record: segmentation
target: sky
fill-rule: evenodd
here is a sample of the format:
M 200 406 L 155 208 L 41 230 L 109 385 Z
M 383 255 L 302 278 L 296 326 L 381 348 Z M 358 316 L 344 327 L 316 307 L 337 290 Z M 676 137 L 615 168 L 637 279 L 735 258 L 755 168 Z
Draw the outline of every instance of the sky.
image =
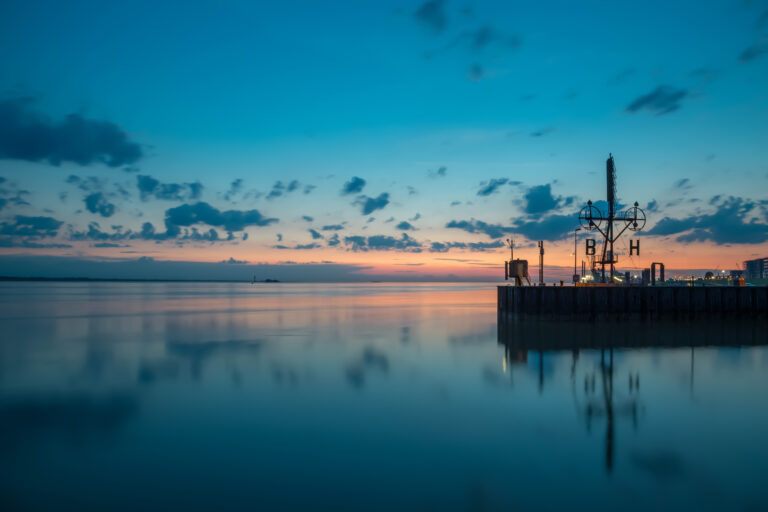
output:
M 674 269 L 734 269 L 747 259 L 768 255 L 768 1 L 528 2 L 507 1 L 277 2 L 46 2 L 5 0 L 0 8 L 0 275 L 218 279 L 345 280 L 390 279 L 402 280 L 481 279 L 502 277 L 506 238 L 515 239 L 516 256 L 537 264 L 536 240 L 545 241 L 545 263 L 555 275 L 571 273 L 578 213 L 587 201 L 605 200 L 605 160 L 614 154 L 621 211 L 637 202 L 648 218 L 644 229 L 616 243 L 620 269 L 640 269 L 657 260 Z M 578 231 L 577 260 L 584 259 L 584 239 L 595 235 Z M 641 241 L 641 255 L 628 255 L 629 238 Z

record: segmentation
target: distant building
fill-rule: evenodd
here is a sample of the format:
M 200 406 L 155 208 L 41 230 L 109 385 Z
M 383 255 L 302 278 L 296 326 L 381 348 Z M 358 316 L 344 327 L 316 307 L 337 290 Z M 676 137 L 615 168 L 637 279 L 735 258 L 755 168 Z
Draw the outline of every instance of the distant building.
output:
M 745 279 L 764 279 L 768 278 L 768 257 L 751 260 L 744 262 L 745 274 Z

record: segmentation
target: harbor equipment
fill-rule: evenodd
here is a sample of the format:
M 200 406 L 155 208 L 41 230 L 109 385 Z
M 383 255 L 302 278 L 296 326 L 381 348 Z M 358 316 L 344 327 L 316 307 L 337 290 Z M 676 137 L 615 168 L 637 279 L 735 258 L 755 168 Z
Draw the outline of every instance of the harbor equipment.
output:
M 610 153 L 606 163 L 607 203 L 607 213 L 600 209 L 590 200 L 580 213 L 579 218 L 582 228 L 588 231 L 596 231 L 602 236 L 603 240 L 600 259 L 595 259 L 593 263 L 593 271 L 595 265 L 601 265 L 600 278 L 601 282 L 606 283 L 606 267 L 610 276 L 608 282 L 613 283 L 614 279 L 615 265 L 618 261 L 614 251 L 614 244 L 626 230 L 639 231 L 644 228 L 646 221 L 645 212 L 640 208 L 637 202 L 622 213 L 616 214 L 616 171 L 613 157 Z M 634 253 L 639 254 L 640 246 L 639 241 L 630 241 L 630 257 Z M 595 255 L 594 240 L 590 239 L 587 242 L 587 255 Z M 620 229 L 616 233 L 617 225 Z

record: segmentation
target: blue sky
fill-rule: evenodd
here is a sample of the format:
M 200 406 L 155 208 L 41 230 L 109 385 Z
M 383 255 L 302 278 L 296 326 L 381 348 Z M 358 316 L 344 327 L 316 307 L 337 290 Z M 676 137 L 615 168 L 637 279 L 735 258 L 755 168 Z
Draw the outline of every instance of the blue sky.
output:
M 768 2 L 489 2 L 432 1 L 428 2 L 187 2 L 183 7 L 155 2 L 4 2 L 0 8 L 0 103 L 5 129 L 0 129 L 0 249 L 3 253 L 104 260 L 140 257 L 206 262 L 228 260 L 268 263 L 321 261 L 373 267 L 392 275 L 394 260 L 424 268 L 408 270 L 414 275 L 485 271 L 500 257 L 500 237 L 448 225 L 477 226 L 476 221 L 499 227 L 525 245 L 540 238 L 551 242 L 553 264 L 567 264 L 574 216 L 583 201 L 604 197 L 604 161 L 610 151 L 616 158 L 620 200 L 648 206 L 647 255 L 681 267 L 734 267 L 738 261 L 768 252 L 766 218 L 768 180 Z M 214 212 L 253 212 L 274 222 L 225 223 Z M 178 233 L 166 230 L 181 213 L 195 211 L 200 201 L 212 209 L 182 221 Z M 356 194 L 342 194 L 342 187 L 356 176 L 366 183 Z M 475 261 L 474 267 L 434 259 L 448 256 Z M 102 238 L 82 236 L 95 221 Z M 383 207 L 363 215 L 369 197 Z M 680 222 L 657 229 L 653 226 L 666 217 Z M 137 235 L 149 221 L 154 237 Z M 548 208 L 532 206 L 528 198 L 542 198 Z M 380 237 L 362 247 L 355 237 Z M 214 229 L 216 241 L 200 238 Z M 488 183 L 502 183 L 485 195 Z

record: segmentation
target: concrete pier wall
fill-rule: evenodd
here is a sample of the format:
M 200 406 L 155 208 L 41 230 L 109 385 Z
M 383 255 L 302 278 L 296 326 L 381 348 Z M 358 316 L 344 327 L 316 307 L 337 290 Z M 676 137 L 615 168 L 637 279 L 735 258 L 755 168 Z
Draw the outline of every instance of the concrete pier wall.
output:
M 498 286 L 498 309 L 500 313 L 509 313 L 542 316 L 575 316 L 584 317 L 607 316 L 626 317 L 683 316 L 728 317 L 749 316 L 768 317 L 768 287 L 762 286 L 733 287 L 617 286 L 572 286 L 564 287 L 513 286 Z

